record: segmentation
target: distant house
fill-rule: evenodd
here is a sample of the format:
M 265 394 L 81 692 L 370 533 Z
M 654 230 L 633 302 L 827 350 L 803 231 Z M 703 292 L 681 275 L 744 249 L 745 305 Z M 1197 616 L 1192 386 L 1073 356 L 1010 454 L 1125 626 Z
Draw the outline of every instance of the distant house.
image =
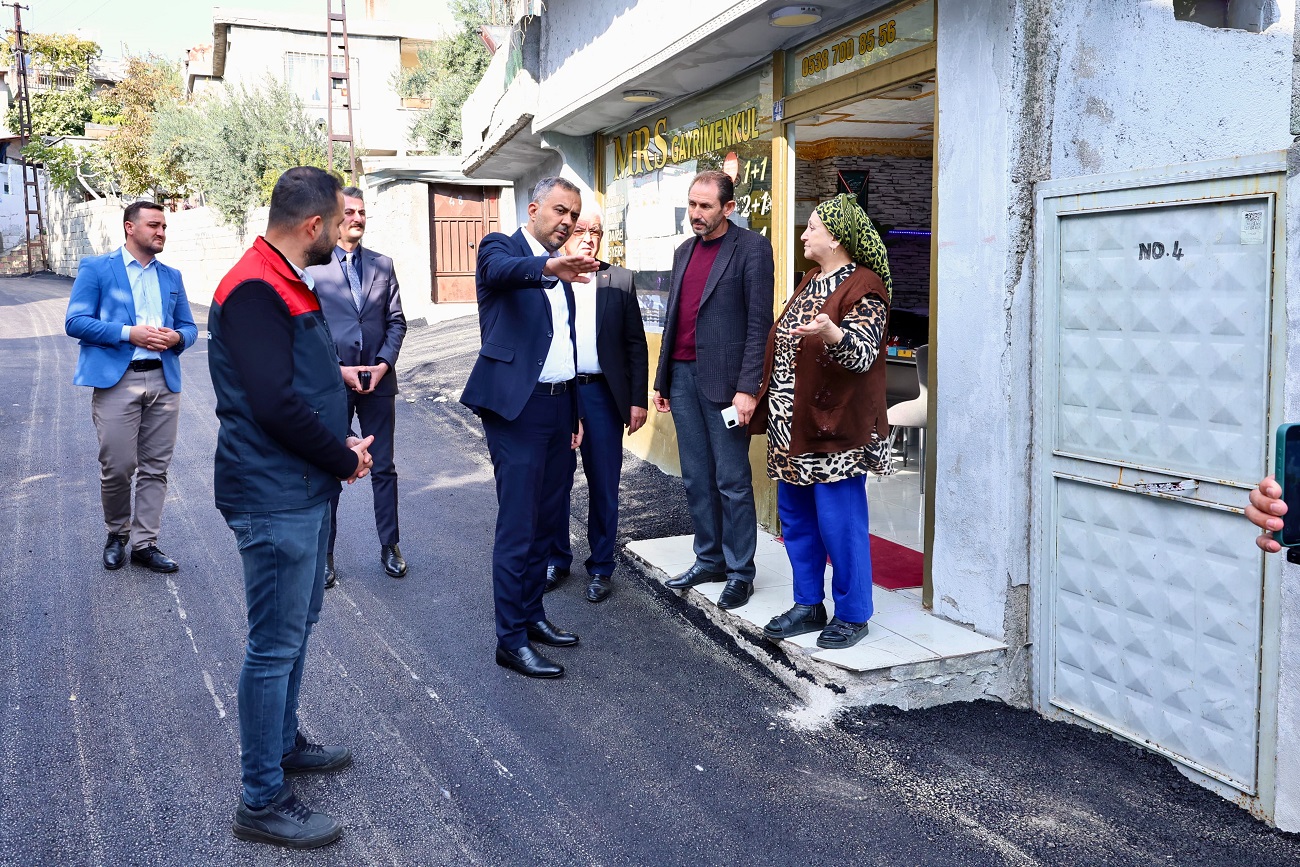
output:
M 331 90 L 327 69 L 326 15 L 282 14 L 218 7 L 213 10 L 213 44 L 191 49 L 185 72 L 187 93 L 194 96 L 222 83 L 255 87 L 271 78 L 284 81 L 322 124 L 326 122 Z M 367 16 L 361 12 L 348 18 L 352 93 L 333 92 L 335 109 L 340 109 L 350 95 L 354 133 L 359 153 L 375 156 L 405 156 L 412 148 L 407 132 L 418 111 L 428 107 L 426 101 L 400 98 L 393 83 L 400 70 L 417 66 L 419 52 L 444 34 L 441 25 L 391 21 Z M 375 13 L 375 4 L 366 4 L 365 11 Z M 335 52 L 335 62 L 341 70 L 342 58 Z M 336 124 L 343 116 L 335 111 Z

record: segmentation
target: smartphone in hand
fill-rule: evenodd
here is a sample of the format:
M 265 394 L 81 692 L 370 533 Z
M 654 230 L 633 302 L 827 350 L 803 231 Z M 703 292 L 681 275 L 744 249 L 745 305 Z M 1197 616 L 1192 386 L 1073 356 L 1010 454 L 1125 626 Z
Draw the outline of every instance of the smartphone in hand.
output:
M 372 375 L 371 371 L 367 370 L 358 371 L 358 380 L 362 390 L 367 391 L 371 388 Z
M 1274 538 L 1284 547 L 1300 547 L 1300 424 L 1286 424 L 1279 426 L 1276 436 L 1276 461 L 1275 468 L 1276 478 L 1282 490 L 1282 499 L 1288 506 L 1287 514 L 1283 518 L 1283 529 L 1274 533 Z

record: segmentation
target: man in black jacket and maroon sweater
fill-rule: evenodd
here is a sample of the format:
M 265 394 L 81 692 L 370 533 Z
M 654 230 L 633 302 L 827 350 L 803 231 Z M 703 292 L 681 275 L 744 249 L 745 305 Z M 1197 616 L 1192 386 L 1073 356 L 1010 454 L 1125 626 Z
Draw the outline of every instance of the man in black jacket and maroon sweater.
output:
M 366 475 L 372 463 L 367 449 L 373 438 L 347 437 L 347 399 L 335 349 L 306 267 L 328 262 L 339 235 L 343 196 L 337 179 L 318 169 L 300 166 L 284 173 L 273 189 L 267 230 L 219 284 L 209 316 L 209 363 L 219 418 L 214 484 L 216 503 L 235 535 L 243 563 L 249 632 L 238 690 L 243 793 L 232 828 L 238 838 L 298 848 L 315 848 L 335 841 L 342 831 L 337 821 L 298 802 L 285 774 L 335 771 L 351 762 L 350 749 L 309 743 L 298 730 L 297 707 L 308 637 L 321 609 L 331 499 L 340 491 L 340 479 L 350 482 Z

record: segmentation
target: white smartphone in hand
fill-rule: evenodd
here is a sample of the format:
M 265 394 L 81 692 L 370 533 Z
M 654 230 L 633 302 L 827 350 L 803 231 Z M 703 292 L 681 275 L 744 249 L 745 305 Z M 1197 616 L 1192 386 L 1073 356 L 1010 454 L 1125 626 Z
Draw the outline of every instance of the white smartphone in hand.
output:
M 733 404 L 721 410 L 721 415 L 723 419 L 724 423 L 727 428 L 734 428 L 740 425 L 737 409 Z

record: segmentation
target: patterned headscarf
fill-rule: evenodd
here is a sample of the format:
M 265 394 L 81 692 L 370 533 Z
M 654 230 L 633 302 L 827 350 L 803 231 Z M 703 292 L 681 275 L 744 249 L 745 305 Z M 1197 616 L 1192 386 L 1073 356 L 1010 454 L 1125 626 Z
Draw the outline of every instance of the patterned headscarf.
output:
M 881 278 L 892 301 L 892 281 L 886 248 L 880 236 L 865 212 L 853 197 L 847 194 L 840 194 L 834 198 L 823 202 L 815 208 L 815 212 L 832 236 L 842 244 L 853 261 L 867 267 Z

